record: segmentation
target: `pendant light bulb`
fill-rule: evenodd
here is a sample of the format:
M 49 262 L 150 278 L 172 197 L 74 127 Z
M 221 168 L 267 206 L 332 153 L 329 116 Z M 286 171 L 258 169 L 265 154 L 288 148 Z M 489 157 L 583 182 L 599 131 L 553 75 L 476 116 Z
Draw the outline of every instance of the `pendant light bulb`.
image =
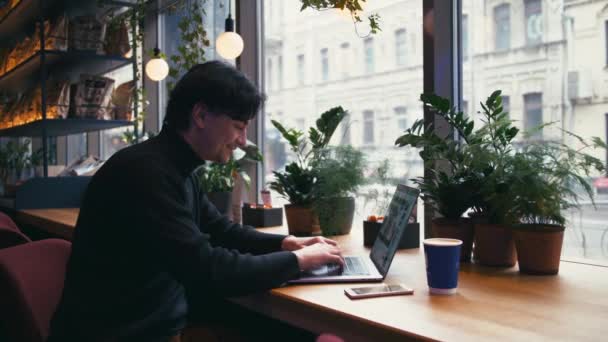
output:
M 235 59 L 240 56 L 243 50 L 244 46 L 243 40 L 240 35 L 234 32 L 234 21 L 229 14 L 225 22 L 225 32 L 219 35 L 216 41 L 216 48 L 219 55 L 226 59 Z
M 153 81 L 161 81 L 167 77 L 169 71 L 169 67 L 167 63 L 164 59 L 160 57 L 160 51 L 157 47 L 154 50 L 154 57 L 149 60 L 146 65 L 145 68 L 146 75 Z

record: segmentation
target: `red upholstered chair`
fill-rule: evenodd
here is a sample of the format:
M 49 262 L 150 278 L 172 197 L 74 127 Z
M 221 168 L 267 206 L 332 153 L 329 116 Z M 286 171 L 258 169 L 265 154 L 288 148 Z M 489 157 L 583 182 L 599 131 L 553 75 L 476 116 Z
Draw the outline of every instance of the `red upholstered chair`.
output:
M 335 335 L 327 333 L 323 333 L 317 337 L 316 342 L 343 342 L 345 341 L 341 338 Z
M 11 218 L 11 217 L 6 214 L 2 212 L 0 212 L 0 227 L 12 228 L 13 230 L 20 231 L 16 224 L 15 223 Z
M 71 249 L 71 243 L 60 239 L 45 239 L 0 250 L 0 322 L 4 322 L 3 327 L 3 333 L 7 335 L 9 341 L 38 342 L 44 342 L 48 335 L 50 321 L 62 294 L 67 262 Z
M 12 219 L 7 215 L 1 212 L 0 213 L 0 249 L 10 247 L 21 244 L 26 243 L 32 241 L 27 236 L 23 234 Z

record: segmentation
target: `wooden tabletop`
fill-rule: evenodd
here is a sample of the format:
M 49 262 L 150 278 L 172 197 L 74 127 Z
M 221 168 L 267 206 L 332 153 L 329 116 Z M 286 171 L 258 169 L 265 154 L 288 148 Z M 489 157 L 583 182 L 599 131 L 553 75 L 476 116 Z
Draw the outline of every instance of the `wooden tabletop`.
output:
M 517 267 L 506 269 L 484 267 L 472 264 L 462 264 L 460 272 L 458 294 L 450 296 L 429 295 L 427 286 L 423 254 L 419 249 L 399 251 L 392 264 L 385 283 L 402 283 L 416 291 L 413 295 L 351 300 L 343 294 L 344 288 L 374 284 L 333 284 L 288 286 L 272 290 L 267 293 L 238 298 L 234 301 L 255 311 L 317 333 L 327 332 L 336 334 L 350 341 L 403 341 L 409 339 L 452 341 L 536 341 L 542 340 L 560 341 L 601 341 L 608 335 L 608 267 L 562 261 L 559 274 L 555 276 L 530 276 L 519 274 Z M 70 236 L 78 216 L 78 209 L 39 209 L 19 211 L 18 218 L 49 231 Z M 368 254 L 369 250 L 363 247 L 361 227 L 354 227 L 350 235 L 336 237 L 346 254 Z M 284 228 L 260 229 L 275 233 L 286 233 Z
M 64 238 L 70 240 L 72 239 L 74 227 L 75 227 L 79 212 L 79 208 L 63 208 L 59 209 L 29 209 L 17 211 L 16 218 L 19 223 L 30 225 L 50 233 Z

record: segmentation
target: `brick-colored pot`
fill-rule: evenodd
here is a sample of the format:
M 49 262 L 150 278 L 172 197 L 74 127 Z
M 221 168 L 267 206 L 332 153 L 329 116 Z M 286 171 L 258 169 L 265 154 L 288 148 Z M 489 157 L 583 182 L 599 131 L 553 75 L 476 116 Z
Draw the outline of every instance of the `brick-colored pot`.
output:
M 466 218 L 460 218 L 455 220 L 442 218 L 432 219 L 431 226 L 433 237 L 449 238 L 456 239 L 463 241 L 461 249 L 460 262 L 471 262 L 471 254 L 474 234 L 473 225 L 470 219 Z
M 506 267 L 511 267 L 516 264 L 517 256 L 513 239 L 512 228 L 509 226 L 497 224 L 476 224 L 474 229 L 475 233 L 475 246 L 476 260 L 479 264 L 487 266 Z
M 522 225 L 515 228 L 513 231 L 520 272 L 528 274 L 541 275 L 554 275 L 558 273 L 559 269 L 564 233 L 564 227 L 553 225 Z
M 289 204 L 285 205 L 285 213 L 287 221 L 289 234 L 296 236 L 310 236 L 319 231 L 319 224 L 318 217 L 310 206 L 304 206 Z

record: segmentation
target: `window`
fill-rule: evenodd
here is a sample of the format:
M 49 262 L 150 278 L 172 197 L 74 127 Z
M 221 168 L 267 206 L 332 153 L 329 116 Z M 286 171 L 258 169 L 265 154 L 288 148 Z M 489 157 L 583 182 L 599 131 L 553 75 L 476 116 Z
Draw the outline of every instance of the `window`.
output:
M 321 80 L 324 81 L 328 81 L 329 79 L 329 65 L 328 54 L 328 50 L 327 48 L 323 48 L 320 52 L 321 66 Z
M 267 72 L 266 87 L 267 91 L 272 90 L 273 88 L 273 67 L 272 60 L 273 59 L 269 58 L 267 60 Z
M 369 145 L 374 143 L 374 112 L 370 110 L 367 110 L 363 112 L 363 144 Z
M 302 86 L 305 82 L 305 55 L 301 54 L 297 56 L 297 66 L 298 84 Z
M 524 130 L 529 133 L 531 139 L 542 139 L 542 129 L 539 129 L 539 126 L 543 124 L 542 101 L 542 93 L 531 93 L 524 95 L 524 113 L 525 117 L 524 126 Z
M 348 113 L 344 118 L 341 124 L 341 133 L 340 144 L 345 145 L 350 145 L 351 143 L 351 136 L 350 131 L 351 127 L 350 116 Z
M 364 58 L 365 66 L 365 73 L 370 74 L 374 72 L 374 42 L 372 38 L 368 38 L 364 40 L 364 54 L 365 60 Z
M 406 41 L 406 29 L 400 29 L 395 32 L 395 60 L 397 66 L 402 66 L 406 65 L 406 54 L 407 50 Z
M 503 112 L 508 114 L 509 119 L 510 117 L 510 97 L 507 95 L 502 95 L 502 102 Z
M 608 20 L 606 21 L 605 22 L 605 42 L 606 60 L 605 65 L 608 66 Z
M 341 56 L 340 60 L 343 62 L 340 65 L 342 72 L 342 78 L 347 78 L 349 75 L 349 68 L 351 67 L 348 62 L 349 62 L 351 57 L 350 50 L 350 44 L 346 42 L 340 45 L 340 50 Z
M 400 106 L 394 109 L 395 116 L 397 121 L 397 126 L 399 134 L 400 133 L 404 132 L 408 128 L 408 123 L 406 115 L 407 112 L 406 107 Z
M 495 32 L 495 50 L 506 50 L 510 48 L 510 4 L 503 4 L 498 6 L 494 10 Z
M 525 25 L 524 32 L 525 30 L 526 44 L 531 45 L 541 43 L 542 40 L 543 30 L 542 13 L 541 0 L 525 0 Z
M 461 24 L 462 34 L 461 40 L 462 56 L 463 60 L 467 60 L 468 59 L 469 39 L 468 34 L 469 36 L 468 23 L 468 15 L 463 15 Z
M 598 103 L 586 100 L 589 93 L 608 97 L 608 91 L 602 86 L 605 76 L 605 68 L 608 64 L 608 19 L 601 14 L 602 10 L 591 2 L 577 2 L 575 7 L 569 2 L 559 2 L 560 6 L 554 7 L 555 1 L 506 1 L 498 0 L 500 6 L 493 9 L 484 8 L 478 0 L 462 0 L 462 7 L 468 18 L 460 17 L 466 24 L 468 32 L 475 35 L 475 40 L 492 42 L 496 38 L 496 48 L 506 48 L 498 58 L 487 57 L 487 46 L 470 43 L 469 58 L 480 56 L 474 63 L 464 63 L 462 72 L 463 98 L 468 99 L 471 106 L 485 101 L 492 91 L 502 89 L 503 109 L 518 128 L 524 131 L 552 122 L 530 138 L 537 140 L 549 140 L 575 147 L 582 147 L 575 137 L 563 133 L 561 129 L 571 132 L 587 140 L 596 136 L 608 141 L 608 103 Z M 595 197 L 597 208 L 583 198 L 580 209 L 570 209 L 562 214 L 568 219 L 568 228 L 565 233 L 561 256 L 566 259 L 571 258 L 608 261 L 608 234 L 601 234 L 608 226 L 608 217 L 602 213 L 608 212 L 608 194 L 600 194 Z M 552 48 L 566 53 L 547 54 L 542 57 L 534 51 L 508 50 L 510 10 L 505 1 L 512 4 L 514 23 L 518 23 L 513 31 L 521 45 L 539 44 L 551 36 Z M 580 76 L 584 70 L 588 70 L 588 76 L 579 77 L 579 90 L 585 90 L 579 100 L 577 92 L 566 92 L 576 88 L 568 84 L 568 71 L 579 71 Z M 590 57 L 586 46 L 604 47 L 605 56 Z M 606 151 L 586 149 L 595 157 L 606 163 L 608 159 Z M 592 186 L 601 174 L 590 174 L 588 180 Z M 516 144 L 525 145 L 523 134 L 516 136 Z M 497 30 L 485 30 L 486 22 L 492 22 Z M 598 18 L 597 26 L 589 18 Z M 572 189 L 578 193 L 580 189 Z
M 465 100 L 463 100 L 462 103 L 462 109 L 461 109 L 464 114 L 465 117 L 475 117 L 474 113 L 470 113 L 469 110 L 469 102 Z
M 394 117 L 394 108 L 410 102 L 418 104 L 418 95 L 423 92 L 422 55 L 422 1 L 388 0 L 374 0 L 374 9 L 382 13 L 382 21 L 387 23 L 378 35 L 360 38 L 349 20 L 345 21 L 334 11 L 287 11 L 288 8 L 301 8 L 301 0 L 262 0 L 264 14 L 261 51 L 265 57 L 273 56 L 273 64 L 275 91 L 266 99 L 264 111 L 288 128 L 303 129 L 306 135 L 321 114 L 331 108 L 339 105 L 350 112 L 342 121 L 332 137 L 331 145 L 349 144 L 365 153 L 370 170 L 387 158 L 391 159 L 390 177 L 398 183 L 411 184 L 410 179 L 423 175 L 423 164 L 416 150 L 396 148 L 394 144 L 398 124 Z M 264 131 L 260 132 L 264 140 L 264 157 L 262 187 L 274 179 L 273 171 L 281 170 L 285 164 L 294 160 L 286 141 L 280 137 L 267 116 L 264 120 Z M 397 52 L 393 52 L 396 36 L 403 44 L 408 67 L 395 68 Z M 365 200 L 356 200 L 355 224 L 371 213 L 371 204 L 365 207 Z M 272 9 L 277 6 L 285 6 L 284 19 L 278 21 L 279 27 L 273 28 L 266 13 L 278 13 Z M 414 120 L 422 117 L 422 111 L 409 106 L 404 124 L 411 124 Z M 275 192 L 271 192 L 273 204 L 280 207 L 287 201 Z M 275 87 L 280 80 L 281 62 L 277 57 L 283 55 L 283 82 L 285 87 Z M 330 84 L 315 87 L 303 86 L 319 82 L 324 79 L 325 70 Z M 366 195 L 380 184 L 367 184 L 359 190 Z M 387 66 L 392 72 L 380 72 L 380 66 Z M 369 110 L 370 114 L 364 121 L 363 110 Z M 405 28 L 413 27 L 399 34 L 395 31 Z M 386 40 L 385 51 L 382 50 L 381 40 Z M 399 23 L 397 27 L 390 28 L 388 23 Z M 360 24 L 359 28 L 362 34 L 365 26 Z M 419 219 L 423 225 L 423 215 L 419 215 Z M 324 69 L 325 57 L 328 69 Z M 268 67 L 264 59 L 263 68 Z
M 279 55 L 278 58 L 277 74 L 278 88 L 281 89 L 283 88 L 283 60 L 282 55 Z

